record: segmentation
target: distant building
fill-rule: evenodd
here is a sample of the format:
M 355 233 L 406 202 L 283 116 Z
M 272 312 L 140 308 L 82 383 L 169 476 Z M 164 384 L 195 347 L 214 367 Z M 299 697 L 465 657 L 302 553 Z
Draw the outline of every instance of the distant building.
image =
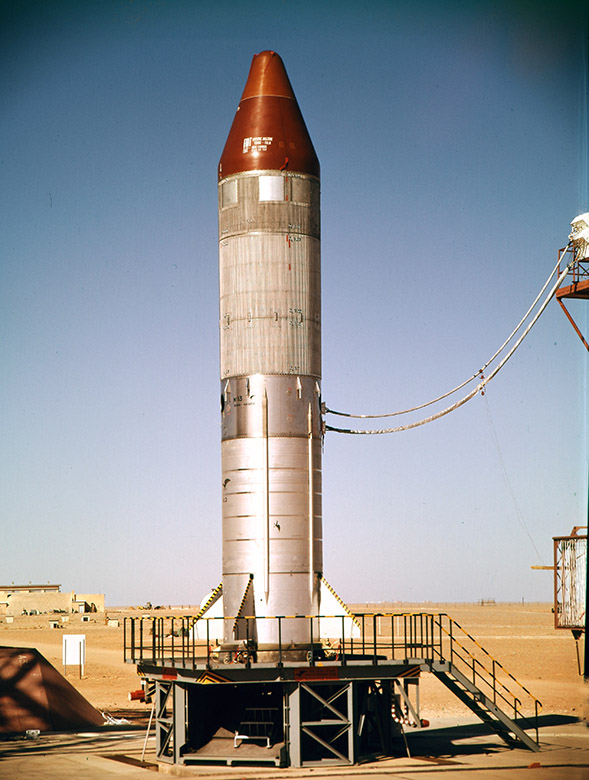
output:
M 16 616 L 26 614 L 104 612 L 105 594 L 81 594 L 74 592 L 61 593 L 61 585 L 57 584 L 39 585 L 35 584 L 0 586 L 0 615 Z

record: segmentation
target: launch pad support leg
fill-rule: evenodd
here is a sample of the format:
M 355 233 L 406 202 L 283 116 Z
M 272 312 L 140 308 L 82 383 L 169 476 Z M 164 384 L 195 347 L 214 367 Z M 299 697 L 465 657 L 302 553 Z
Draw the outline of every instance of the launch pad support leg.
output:
M 185 685 L 176 682 L 156 681 L 155 703 L 156 725 L 156 754 L 158 759 L 170 763 L 182 763 L 182 749 L 187 743 L 187 690 Z

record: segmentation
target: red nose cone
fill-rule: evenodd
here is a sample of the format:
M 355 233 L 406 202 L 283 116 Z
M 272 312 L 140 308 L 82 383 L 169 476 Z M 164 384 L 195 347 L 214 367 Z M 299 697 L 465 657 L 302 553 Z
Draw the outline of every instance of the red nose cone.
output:
M 279 55 L 271 51 L 265 51 L 254 56 L 247 81 L 219 163 L 219 179 L 237 173 L 260 170 L 285 170 L 319 176 L 319 163 L 283 63 Z

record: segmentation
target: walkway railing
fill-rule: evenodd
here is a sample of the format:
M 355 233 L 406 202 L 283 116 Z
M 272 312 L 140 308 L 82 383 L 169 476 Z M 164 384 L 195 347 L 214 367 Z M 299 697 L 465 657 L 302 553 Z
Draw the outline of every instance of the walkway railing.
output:
M 589 280 L 589 261 L 580 257 L 580 252 L 573 247 L 569 247 L 568 251 L 561 249 L 558 256 L 562 258 L 558 266 L 557 274 L 560 275 L 571 260 L 571 254 L 576 261 L 565 278 L 563 285 L 575 284 L 580 282 Z
M 498 707 L 515 720 L 525 713 L 537 716 L 542 704 L 496 659 L 453 619 L 446 614 L 418 613 L 374 614 L 356 613 L 353 624 L 350 616 L 297 616 L 218 618 L 196 618 L 188 616 L 168 616 L 124 618 L 124 656 L 126 662 L 167 667 L 196 668 L 215 668 L 231 663 L 276 665 L 329 663 L 342 666 L 360 663 L 377 666 L 391 662 L 417 663 L 421 665 L 448 664 L 447 671 L 457 670 Z M 261 621 L 275 621 L 277 642 L 271 652 L 256 643 L 257 625 Z M 221 636 L 223 619 L 233 627 L 238 619 L 241 638 L 237 649 L 225 650 L 216 637 Z M 281 637 L 289 635 L 288 627 L 294 621 L 307 621 L 309 643 L 293 647 Z M 327 640 L 321 638 L 321 620 L 328 620 L 331 629 L 341 621 L 340 634 Z M 301 648 L 306 651 L 306 659 L 301 661 Z

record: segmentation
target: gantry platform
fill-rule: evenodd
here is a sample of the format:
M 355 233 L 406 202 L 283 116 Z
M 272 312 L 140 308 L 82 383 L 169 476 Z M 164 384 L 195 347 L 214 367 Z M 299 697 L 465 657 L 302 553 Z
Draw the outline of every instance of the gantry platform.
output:
M 560 288 L 556 292 L 556 298 L 567 318 L 588 351 L 589 344 L 581 332 L 574 319 L 564 303 L 565 300 L 589 300 L 589 261 L 582 252 L 580 247 L 570 246 L 559 251 L 560 261 L 557 274 L 561 275 L 561 266 L 572 257 L 568 273 Z
M 508 744 L 539 750 L 537 718 L 542 704 L 446 613 L 355 614 L 356 633 L 352 636 L 342 620 L 342 635 L 327 642 L 310 641 L 301 661 L 301 647 L 293 648 L 278 643 L 271 651 L 259 650 L 248 634 L 255 631 L 255 618 L 245 618 L 246 637 L 237 648 L 225 649 L 209 637 L 217 635 L 221 618 L 161 617 L 126 618 L 124 627 L 125 661 L 137 665 L 155 718 L 157 759 L 175 764 L 218 763 L 226 764 L 255 763 L 297 767 L 351 764 L 404 749 L 406 727 L 423 728 L 420 715 L 419 680 L 422 673 L 432 673 Z M 311 639 L 321 617 L 264 618 L 277 621 L 279 637 L 286 620 L 308 620 Z

